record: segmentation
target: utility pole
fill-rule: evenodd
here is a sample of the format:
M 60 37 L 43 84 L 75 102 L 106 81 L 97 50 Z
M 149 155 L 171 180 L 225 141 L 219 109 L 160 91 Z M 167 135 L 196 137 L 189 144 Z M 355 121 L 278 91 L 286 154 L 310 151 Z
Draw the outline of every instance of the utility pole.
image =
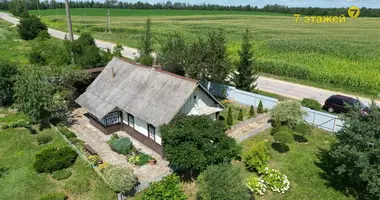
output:
M 73 35 L 72 29 L 72 25 L 70 13 L 69 3 L 68 0 L 65 0 L 66 15 L 67 19 L 68 29 L 69 36 L 69 40 L 72 41 L 74 40 Z
M 108 32 L 111 33 L 110 17 L 110 13 L 108 8 L 107 12 L 107 16 L 105 29 L 105 33 L 107 33 L 107 28 L 108 30 Z
M 86 29 L 88 28 L 87 25 L 86 19 L 86 15 L 84 11 L 84 21 Z

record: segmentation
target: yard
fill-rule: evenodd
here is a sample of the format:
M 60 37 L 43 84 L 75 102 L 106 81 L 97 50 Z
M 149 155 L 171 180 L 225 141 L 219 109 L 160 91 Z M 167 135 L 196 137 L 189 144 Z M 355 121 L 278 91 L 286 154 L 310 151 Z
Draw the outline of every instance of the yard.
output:
M 52 178 L 51 175 L 43 173 L 39 174 L 34 170 L 33 165 L 35 155 L 39 150 L 48 146 L 54 146 L 60 148 L 67 146 L 63 139 L 56 132 L 51 129 L 46 129 L 42 131 L 53 136 L 53 139 L 51 143 L 39 146 L 36 139 L 38 134 L 33 135 L 25 128 L 7 129 L 0 129 L 0 168 L 4 168 L 8 169 L 4 176 L 0 178 L 0 199 L 8 200 L 9 199 L 38 199 L 47 194 L 57 192 L 63 192 L 68 196 L 70 200 L 93 200 L 97 199 L 101 200 L 116 199 L 116 195 L 101 178 L 97 176 L 95 172 L 78 157 L 74 165 L 68 169 L 73 173 L 68 179 L 58 181 Z M 27 119 L 24 115 L 13 113 L 0 109 L 0 121 L 9 122 L 21 119 Z
M 223 100 L 219 102 L 226 108 L 219 114 L 222 116 L 226 119 L 228 115 L 228 108 L 231 108 L 232 117 L 233 119 L 233 123 L 231 124 L 235 125 L 239 123 L 238 117 L 240 109 L 242 109 L 243 115 L 243 120 L 250 118 L 249 113 L 250 107 L 243 105 L 237 103 L 232 100 Z
M 270 130 L 267 130 L 258 134 L 243 142 L 243 147 L 246 148 L 248 142 L 253 141 L 265 141 L 270 151 L 270 160 L 268 168 L 272 169 L 276 169 L 288 176 L 290 183 L 290 190 L 282 194 L 273 192 L 269 190 L 262 196 L 256 196 L 259 200 L 282 199 L 287 199 L 291 200 L 300 199 L 323 199 L 325 200 L 352 199 L 347 197 L 341 193 L 327 186 L 327 182 L 318 175 L 323 171 L 317 167 L 315 163 L 318 162 L 317 154 L 319 150 L 328 148 L 335 138 L 332 134 L 319 129 L 314 129 L 311 135 L 306 137 L 309 141 L 306 143 L 299 143 L 295 142 L 290 145 L 290 151 L 286 153 L 280 153 L 274 150 L 271 146 L 274 140 L 270 134 Z M 247 178 L 256 174 L 245 170 L 242 177 Z M 237 165 L 244 167 L 242 163 L 237 163 Z

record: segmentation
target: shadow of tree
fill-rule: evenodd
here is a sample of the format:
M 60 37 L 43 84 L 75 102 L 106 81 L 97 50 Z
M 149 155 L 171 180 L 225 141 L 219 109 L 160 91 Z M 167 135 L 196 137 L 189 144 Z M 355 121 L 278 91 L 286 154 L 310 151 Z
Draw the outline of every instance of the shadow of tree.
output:
M 307 138 L 303 137 L 305 136 L 294 134 L 293 136 L 295 141 L 300 143 L 304 143 L 308 142 Z
M 281 143 L 280 143 L 274 142 L 276 143 L 272 143 L 271 147 L 275 150 L 280 153 L 287 153 L 290 149 L 288 145 Z
M 373 199 L 369 195 L 365 193 L 365 188 L 366 190 L 365 184 L 359 184 L 354 180 L 350 180 L 348 174 L 340 174 L 338 169 L 339 166 L 336 161 L 331 155 L 328 150 L 319 148 L 319 153 L 317 153 L 318 161 L 313 163 L 322 170 L 319 174 L 319 176 L 327 181 L 325 185 L 328 187 L 331 187 L 347 196 L 350 196 L 356 199 Z

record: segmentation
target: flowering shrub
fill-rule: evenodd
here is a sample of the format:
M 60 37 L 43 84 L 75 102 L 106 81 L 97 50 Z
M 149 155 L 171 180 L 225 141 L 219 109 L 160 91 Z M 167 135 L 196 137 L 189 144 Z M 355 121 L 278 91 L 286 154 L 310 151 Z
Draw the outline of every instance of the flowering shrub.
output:
M 250 146 L 249 150 L 245 151 L 243 154 L 243 159 L 245 164 L 248 169 L 252 171 L 256 170 L 257 171 L 261 171 L 265 169 L 267 164 L 270 159 L 269 154 L 267 147 L 264 142 L 257 142 L 259 143 L 254 143 L 250 144 Z
M 248 179 L 247 178 L 246 185 L 251 192 L 258 195 L 264 195 L 265 192 L 267 187 L 265 184 L 264 180 L 260 177 L 261 178 L 256 177 L 252 177 Z
M 266 170 L 262 176 L 261 177 L 264 181 L 267 186 L 273 191 L 276 192 L 283 193 L 289 189 L 290 183 L 286 175 L 284 175 L 280 172 L 278 170 L 270 169 L 271 170 L 266 169 Z

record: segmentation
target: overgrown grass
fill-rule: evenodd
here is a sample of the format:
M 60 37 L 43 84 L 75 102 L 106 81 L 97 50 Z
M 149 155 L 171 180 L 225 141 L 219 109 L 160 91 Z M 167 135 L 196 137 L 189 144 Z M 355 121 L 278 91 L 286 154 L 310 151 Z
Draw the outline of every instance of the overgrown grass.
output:
M 0 130 L 0 167 L 8 168 L 8 174 L 0 179 L 0 199 L 38 199 L 48 193 L 57 192 L 65 192 L 72 200 L 91 200 L 96 199 L 100 200 L 107 199 L 111 200 L 116 199 L 116 195 L 101 178 L 97 176 L 95 172 L 78 157 L 76 162 L 70 169 L 73 174 L 67 180 L 56 181 L 47 174 L 39 174 L 34 170 L 33 165 L 35 155 L 42 147 L 37 144 L 37 135 L 31 135 L 27 129 L 7 129 L 5 130 Z M 46 146 L 50 146 L 55 146 L 59 148 L 67 145 L 61 137 L 56 132 L 51 129 L 47 129 L 42 132 L 53 136 L 53 141 Z M 5 118 L 7 120 L 16 120 L 24 117 L 17 118 L 16 115 L 11 115 Z M 67 185 L 73 185 L 75 182 L 75 187 L 69 189 Z M 1 114 L 5 114 L 5 110 L 1 110 Z
M 268 167 L 279 170 L 286 175 L 291 183 L 289 191 L 283 194 L 272 192 L 269 189 L 264 196 L 256 196 L 257 199 L 267 200 L 274 199 L 287 199 L 291 200 L 298 199 L 329 199 L 333 200 L 344 199 L 352 199 L 346 196 L 330 187 L 327 186 L 328 182 L 321 178 L 320 174 L 323 171 L 314 164 L 318 161 L 317 153 L 322 149 L 327 149 L 335 139 L 334 135 L 319 129 L 314 129 L 311 135 L 305 137 L 308 139 L 308 143 L 299 143 L 295 142 L 290 145 L 290 151 L 286 153 L 280 153 L 274 150 L 271 146 L 274 140 L 270 134 L 270 130 L 263 131 L 257 135 L 250 138 L 242 143 L 244 148 L 247 148 L 247 144 L 252 141 L 254 142 L 265 141 L 270 151 L 270 155 L 271 159 Z M 246 171 L 242 175 L 247 178 L 256 174 L 254 173 Z M 243 166 L 242 162 L 237 164 Z
M 20 39 L 18 35 L 15 27 L 11 27 L 10 28 L 11 24 L 1 19 L 0 20 L 0 47 L 1 45 L 0 52 L 0 60 L 14 62 L 14 63 L 23 64 L 27 64 L 28 62 L 28 54 L 31 48 L 30 43 L 26 41 Z
M 225 28 L 228 39 L 228 47 L 231 59 L 236 62 L 238 56 L 237 52 L 240 47 L 241 36 L 247 26 L 251 31 L 254 45 L 255 55 L 260 71 L 268 73 L 310 81 L 316 83 L 330 84 L 354 92 L 360 91 L 375 97 L 380 89 L 380 70 L 378 63 L 380 63 L 380 41 L 377 34 L 380 30 L 380 21 L 375 18 L 367 18 L 347 19 L 345 24 L 315 24 L 295 23 L 293 16 L 283 16 L 265 15 L 265 13 L 245 12 L 199 11 L 128 10 L 111 9 L 111 25 L 114 30 L 112 34 L 104 33 L 106 9 L 87 9 L 73 9 L 73 25 L 76 32 L 90 31 L 96 38 L 120 43 L 136 48 L 143 32 L 146 17 L 150 16 L 152 20 L 152 27 L 155 50 L 159 50 L 162 42 L 167 39 L 170 34 L 177 31 L 182 33 L 187 42 L 193 41 L 206 32 L 220 28 Z M 43 21 L 52 27 L 63 30 L 67 29 L 63 10 L 61 9 L 56 16 L 56 10 L 48 10 L 40 11 Z M 84 13 L 89 16 L 84 21 Z

